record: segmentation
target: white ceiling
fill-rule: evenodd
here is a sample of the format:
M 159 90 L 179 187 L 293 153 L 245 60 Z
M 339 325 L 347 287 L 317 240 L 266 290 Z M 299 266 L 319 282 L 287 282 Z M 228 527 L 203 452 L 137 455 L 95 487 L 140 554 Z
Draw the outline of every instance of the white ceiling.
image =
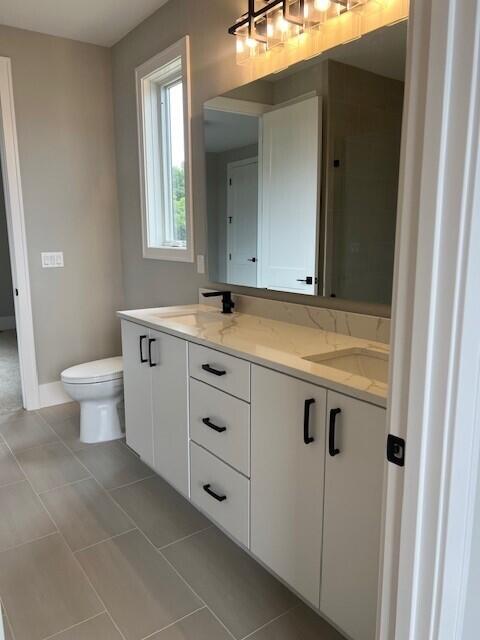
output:
M 0 0 L 0 24 L 96 44 L 110 47 L 169 0 Z
M 248 146 L 254 144 L 258 144 L 258 118 L 254 117 L 208 109 L 206 109 L 204 115 L 205 137 L 205 147 L 207 152 L 214 152 L 216 153 Z

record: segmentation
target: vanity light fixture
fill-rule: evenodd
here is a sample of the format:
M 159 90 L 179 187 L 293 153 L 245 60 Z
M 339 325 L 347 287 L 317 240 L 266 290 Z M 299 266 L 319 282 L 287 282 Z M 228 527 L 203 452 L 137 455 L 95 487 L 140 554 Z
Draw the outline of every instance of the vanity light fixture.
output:
M 306 32 L 321 29 L 324 24 L 350 11 L 361 14 L 362 11 L 374 7 L 383 8 L 390 0 L 248 0 L 248 10 L 227 31 L 236 37 L 237 62 L 240 64 L 265 53 L 277 46 L 298 46 L 300 35 Z

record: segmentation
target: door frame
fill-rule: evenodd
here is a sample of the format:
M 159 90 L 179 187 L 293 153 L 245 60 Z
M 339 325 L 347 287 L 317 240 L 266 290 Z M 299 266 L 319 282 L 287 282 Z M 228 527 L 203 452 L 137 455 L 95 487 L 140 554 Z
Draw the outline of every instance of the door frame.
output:
M 11 59 L 0 56 L 0 151 L 5 199 L 10 258 L 14 293 L 15 312 L 23 403 L 24 408 L 30 410 L 36 409 L 40 406 L 32 308 L 25 219 L 22 190 L 18 144 L 13 93 Z
M 229 189 L 230 169 L 257 163 L 257 175 L 259 170 L 259 155 L 247 158 L 240 160 L 228 162 L 226 166 L 227 170 L 227 183 L 226 187 L 227 191 L 227 231 L 226 235 L 227 245 L 227 253 L 230 254 L 231 240 L 230 226 L 228 219 L 230 216 L 230 200 L 229 196 L 230 192 Z M 257 262 L 255 268 L 257 282 L 258 280 L 258 236 L 259 216 L 258 205 L 257 207 L 257 218 L 256 233 L 257 237 L 256 244 L 256 254 Z M 231 269 L 230 260 L 227 259 L 227 281 L 231 282 L 231 275 L 230 271 Z
M 406 438 L 406 467 L 387 466 L 385 538 L 377 639 L 382 640 L 461 640 L 463 632 L 480 449 L 480 333 L 478 329 L 478 283 L 480 279 L 480 64 L 480 4 L 475 0 L 412 0 L 409 26 L 404 127 L 402 147 L 393 306 L 391 377 L 388 420 L 390 432 Z

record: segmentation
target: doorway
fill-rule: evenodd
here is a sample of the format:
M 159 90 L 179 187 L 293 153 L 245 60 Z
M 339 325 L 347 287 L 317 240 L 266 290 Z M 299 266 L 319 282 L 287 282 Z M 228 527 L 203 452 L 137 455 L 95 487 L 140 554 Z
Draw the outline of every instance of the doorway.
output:
M 227 251 L 228 255 L 227 268 L 228 283 L 257 287 L 257 231 L 258 221 L 257 217 L 258 197 L 258 157 L 243 160 L 228 163 L 227 168 Z
M 21 409 L 23 405 L 16 327 L 14 297 L 13 291 L 6 211 L 2 173 L 0 168 L 0 416 Z
M 20 164 L 14 104 L 11 62 L 9 58 L 0 57 L 0 167 L 3 184 L 3 194 L 10 262 L 11 276 L 9 273 L 9 282 L 14 291 L 14 322 L 18 347 L 19 375 L 21 382 L 22 407 L 28 410 L 34 410 L 40 408 L 40 402 L 33 323 L 25 221 L 20 170 Z

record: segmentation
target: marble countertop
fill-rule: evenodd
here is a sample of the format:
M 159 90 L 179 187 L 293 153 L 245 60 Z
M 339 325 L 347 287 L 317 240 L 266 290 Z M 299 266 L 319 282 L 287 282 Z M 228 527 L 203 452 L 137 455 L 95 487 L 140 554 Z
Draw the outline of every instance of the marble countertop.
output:
M 226 315 L 210 305 L 192 305 L 117 312 L 119 317 L 202 345 L 208 346 L 255 363 L 260 364 L 302 379 L 386 408 L 388 385 L 353 373 L 303 359 L 314 354 L 327 354 L 341 350 L 355 348 L 368 348 L 389 356 L 389 346 L 382 343 L 323 330 L 236 312 Z

